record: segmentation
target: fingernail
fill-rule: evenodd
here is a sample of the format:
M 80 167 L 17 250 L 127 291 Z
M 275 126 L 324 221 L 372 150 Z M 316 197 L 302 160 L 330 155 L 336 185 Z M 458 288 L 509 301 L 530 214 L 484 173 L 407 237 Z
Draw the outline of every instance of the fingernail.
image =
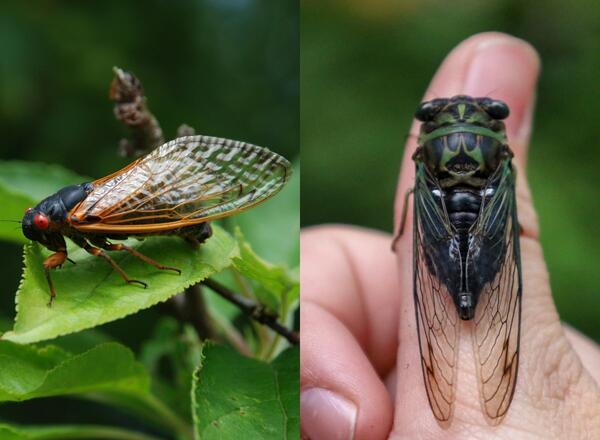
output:
M 533 48 L 527 43 L 519 39 L 508 36 L 499 36 L 499 37 L 482 41 L 476 48 L 468 70 L 464 87 L 466 93 L 475 96 L 488 96 L 506 101 L 512 113 L 506 121 L 509 137 L 521 141 L 525 140 L 529 135 L 536 82 L 539 70 L 539 57 Z
M 353 440 L 356 421 L 357 409 L 356 405 L 349 400 L 342 397 L 336 393 L 322 388 L 310 388 L 301 392 L 300 401 L 301 423 L 302 434 L 312 440 Z

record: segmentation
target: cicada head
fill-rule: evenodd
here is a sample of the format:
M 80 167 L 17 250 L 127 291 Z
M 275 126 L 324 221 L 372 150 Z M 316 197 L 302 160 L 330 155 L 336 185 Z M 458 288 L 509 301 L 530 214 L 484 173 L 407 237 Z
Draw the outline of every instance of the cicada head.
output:
M 86 183 L 84 184 L 67 186 L 54 194 L 41 201 L 36 207 L 27 209 L 21 222 L 23 233 L 28 239 L 39 242 L 46 247 L 51 250 L 57 251 L 65 248 L 65 242 L 63 236 L 63 230 L 66 224 L 67 213 L 82 200 L 84 199 L 91 190 L 91 184 Z
M 38 209 L 39 205 L 35 208 L 31 208 L 27 209 L 21 222 L 23 234 L 29 239 L 38 242 L 49 249 L 54 250 L 64 249 L 65 245 L 64 239 L 57 225 L 53 222 L 48 214 Z
M 502 101 L 489 98 L 474 98 L 464 95 L 458 95 L 451 98 L 436 99 L 424 102 L 417 109 L 415 117 L 422 122 L 419 140 L 425 164 L 433 173 L 446 173 L 455 180 L 467 182 L 474 176 L 485 177 L 496 169 L 507 149 L 504 120 L 509 114 L 508 106 Z
M 496 123 L 508 117 L 509 113 L 509 107 L 502 101 L 485 97 L 481 98 L 475 98 L 465 95 L 457 95 L 451 98 L 439 98 L 424 102 L 420 104 L 415 113 L 415 118 L 426 123 L 422 130 L 430 132 L 441 126 L 456 123 L 467 123 L 483 125 L 495 129 L 504 128 L 503 124 Z

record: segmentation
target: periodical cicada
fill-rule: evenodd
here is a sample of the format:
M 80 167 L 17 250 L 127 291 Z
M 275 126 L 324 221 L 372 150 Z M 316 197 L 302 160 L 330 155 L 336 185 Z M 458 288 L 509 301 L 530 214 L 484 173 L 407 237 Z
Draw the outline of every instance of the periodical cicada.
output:
M 113 243 L 108 240 L 123 240 L 130 236 L 141 237 L 156 235 L 177 235 L 199 245 L 213 233 L 208 222 L 239 213 L 263 202 L 280 191 L 291 175 L 290 163 L 283 157 L 265 148 L 234 140 L 205 136 L 187 136 L 166 143 L 117 172 L 92 182 L 68 186 L 43 200 L 36 206 L 27 210 L 21 223 L 23 232 L 27 238 L 40 243 L 53 252 L 44 262 L 44 269 L 50 292 L 50 305 L 56 295 L 50 275 L 50 270 L 61 266 L 67 259 L 67 249 L 64 237 L 68 238 L 91 254 L 103 258 L 114 268 L 127 283 L 136 283 L 146 287 L 146 282 L 129 278 L 106 251 L 125 251 L 159 269 L 180 272 L 178 268 L 164 266 L 126 245 Z

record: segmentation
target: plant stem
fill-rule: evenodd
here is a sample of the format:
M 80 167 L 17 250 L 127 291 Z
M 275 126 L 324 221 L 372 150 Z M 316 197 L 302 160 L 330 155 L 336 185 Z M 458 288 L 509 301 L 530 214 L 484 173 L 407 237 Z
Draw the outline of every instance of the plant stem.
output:
M 109 98 L 115 102 L 114 113 L 117 119 L 130 128 L 132 140 L 122 139 L 120 145 L 120 152 L 127 157 L 135 157 L 148 152 L 164 143 L 164 138 L 159 122 L 150 111 L 147 105 L 142 84 L 133 73 L 115 67 L 113 70 L 115 75 L 109 91 Z
M 225 286 L 211 279 L 207 279 L 202 282 L 203 284 L 238 307 L 249 316 L 256 321 L 267 326 L 277 333 L 286 338 L 291 344 L 295 345 L 299 344 L 299 335 L 295 332 L 287 328 L 277 321 L 277 316 L 261 305 L 232 291 Z
M 268 361 L 272 358 L 274 354 L 281 339 L 279 334 L 276 335 L 269 347 L 265 355 L 264 359 Z M 285 292 L 282 296 L 280 311 L 280 316 L 285 317 L 288 315 L 288 309 L 289 305 L 288 300 L 288 292 Z
M 251 326 L 255 332 L 258 338 L 257 350 L 256 351 L 260 358 L 264 358 L 263 354 L 267 345 L 272 339 L 265 327 L 253 320 L 251 320 Z M 257 299 L 249 282 L 235 269 L 231 268 L 230 270 L 236 283 L 240 289 L 242 296 L 257 301 Z
M 205 304 L 204 297 L 199 284 L 188 287 L 183 293 L 174 296 L 160 306 L 161 310 L 171 315 L 179 321 L 189 323 L 195 330 L 198 336 L 201 340 L 208 339 L 215 339 L 216 334 L 212 326 L 213 320 Z
M 221 318 L 215 315 L 212 320 L 213 324 L 217 327 L 216 330 L 220 330 L 225 340 L 229 342 L 237 351 L 246 356 L 252 356 L 252 351 L 243 337 L 237 329 L 226 319 Z
M 278 334 L 276 334 L 264 355 L 263 358 L 265 361 L 269 361 L 273 356 L 273 354 L 275 351 L 282 337 Z

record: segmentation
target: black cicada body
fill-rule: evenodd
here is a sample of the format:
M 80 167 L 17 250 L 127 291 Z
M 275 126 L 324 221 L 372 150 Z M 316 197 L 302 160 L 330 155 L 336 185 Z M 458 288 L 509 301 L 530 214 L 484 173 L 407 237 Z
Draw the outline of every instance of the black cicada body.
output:
M 459 95 L 448 99 L 436 99 L 420 104 L 415 116 L 422 122 L 418 147 L 413 157 L 416 165 L 416 175 L 414 189 L 413 259 L 414 263 L 414 296 L 422 367 L 428 399 L 435 417 L 441 422 L 449 422 L 453 414 L 457 373 L 458 338 L 462 320 L 472 321 L 472 334 L 482 409 L 488 422 L 498 424 L 507 412 L 515 389 L 519 354 L 520 308 L 522 291 L 518 225 L 515 194 L 515 173 L 511 162 L 512 153 L 508 146 L 503 119 L 509 115 L 509 109 L 503 101 Z

